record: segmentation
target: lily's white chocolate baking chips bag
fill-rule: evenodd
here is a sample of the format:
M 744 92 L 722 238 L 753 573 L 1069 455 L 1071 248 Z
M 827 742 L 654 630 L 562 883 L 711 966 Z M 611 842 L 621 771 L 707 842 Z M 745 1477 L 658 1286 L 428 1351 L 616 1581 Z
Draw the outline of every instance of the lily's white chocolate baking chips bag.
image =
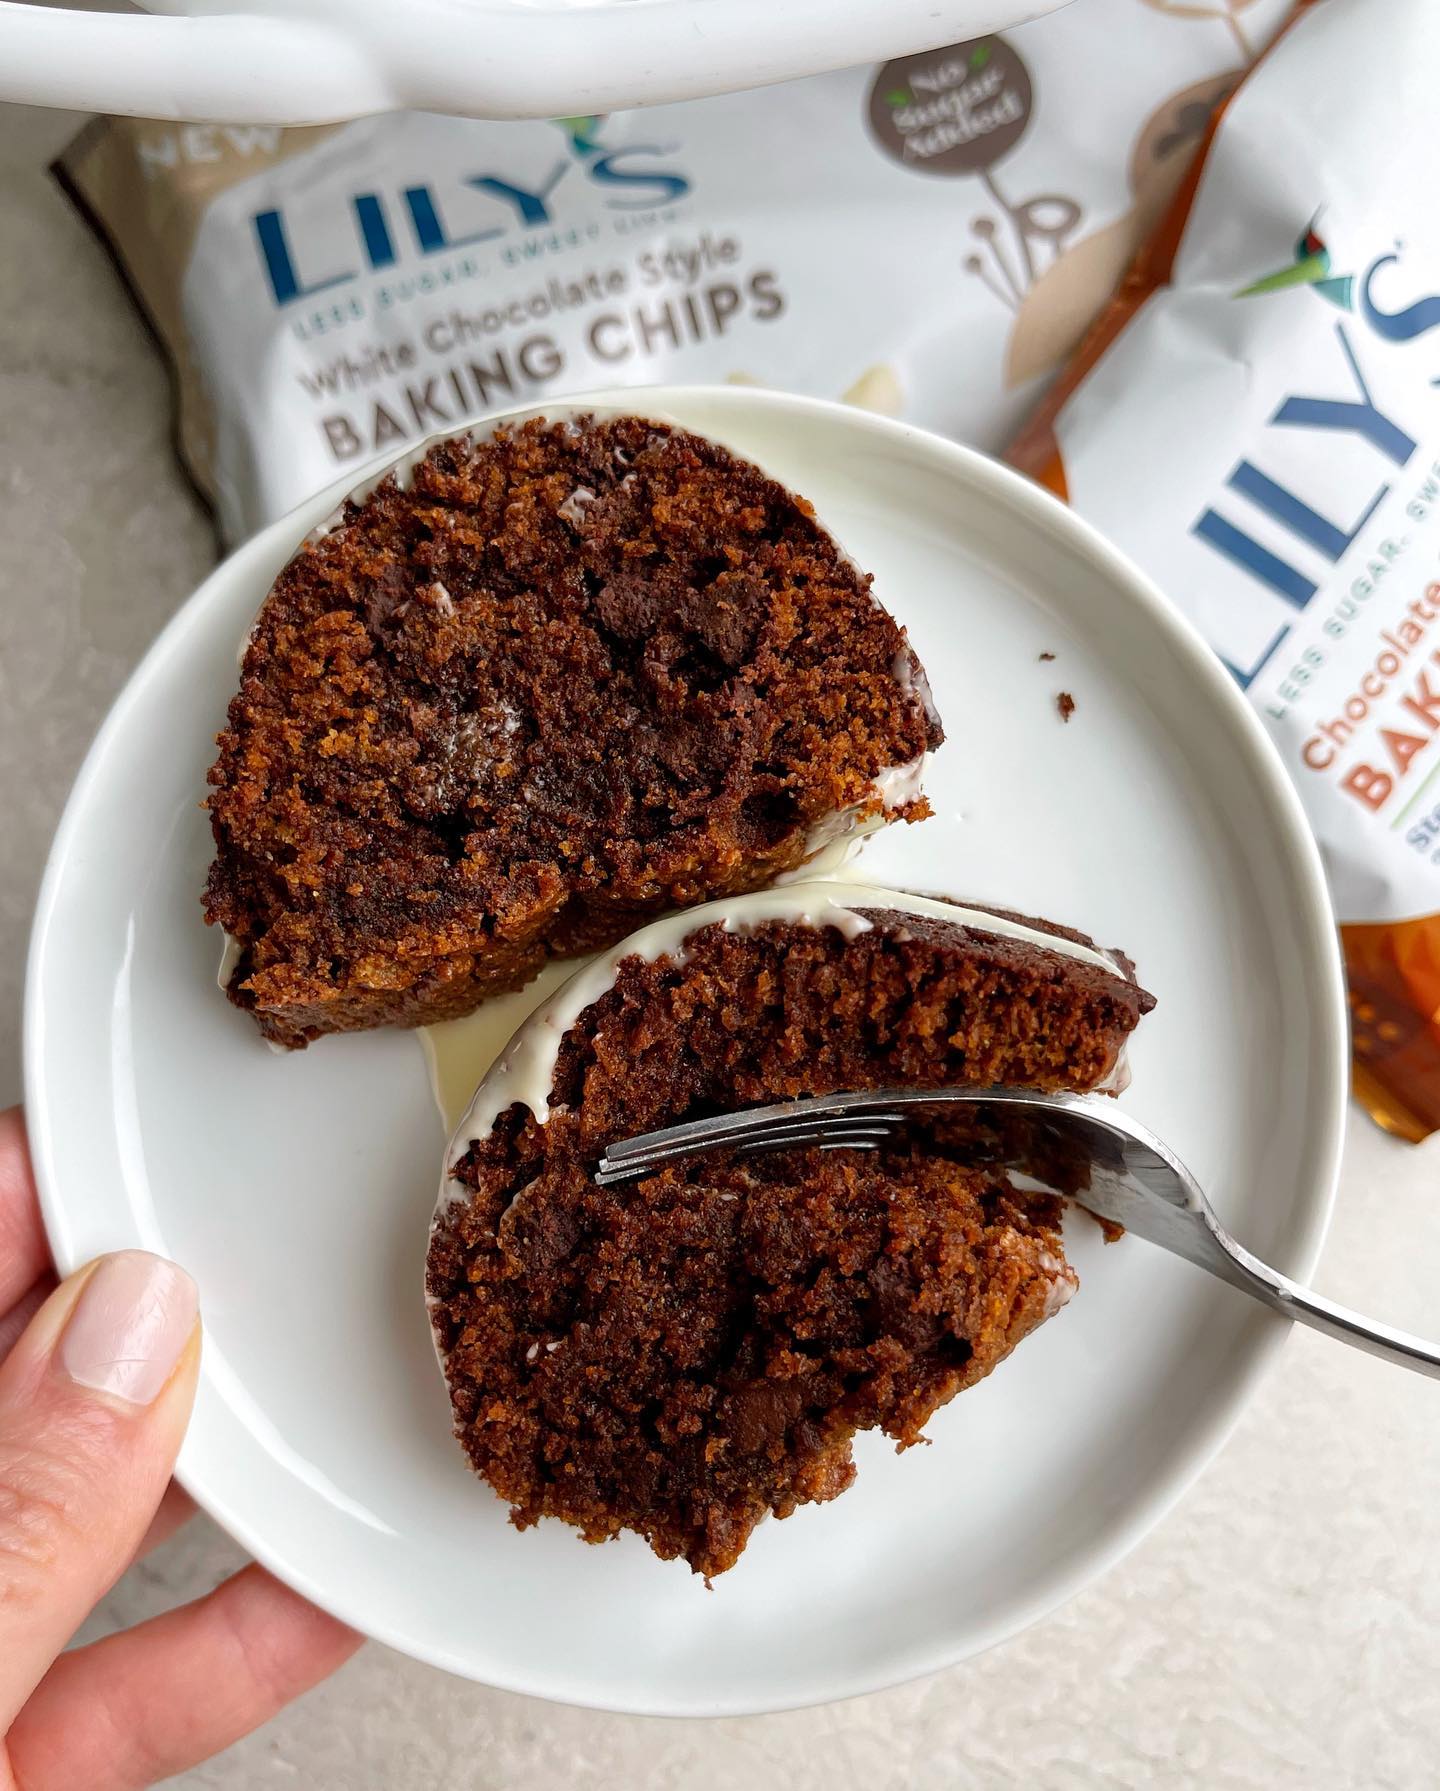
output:
M 1440 1128 L 1440 196 L 1440 142 L 1431 126 L 1440 74 L 1440 7 L 1435 0 L 1309 0 L 1225 108 L 1170 214 L 1012 455 L 1138 560 L 1194 621 L 1240 682 L 1283 756 L 1323 849 L 1351 984 L 1356 1093 L 1385 1126 L 1414 1140 Z
M 506 125 L 408 114 L 302 131 L 99 120 L 65 156 L 58 171 L 111 243 L 178 370 L 181 451 L 234 541 L 359 463 L 483 410 L 606 385 L 745 380 L 865 404 L 988 447 L 1001 447 L 1101 304 L 1186 168 L 1213 109 L 1278 24 L 1288 0 L 1079 0 L 1060 14 L 1000 37 L 757 92 L 616 115 Z

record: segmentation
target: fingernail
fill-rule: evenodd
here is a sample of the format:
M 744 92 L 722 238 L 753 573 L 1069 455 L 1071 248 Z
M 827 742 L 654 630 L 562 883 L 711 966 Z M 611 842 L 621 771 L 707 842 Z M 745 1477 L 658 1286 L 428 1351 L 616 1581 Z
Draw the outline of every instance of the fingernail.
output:
M 142 1251 L 126 1251 L 104 1258 L 85 1283 L 58 1345 L 58 1364 L 73 1381 L 141 1407 L 157 1398 L 174 1370 L 193 1330 L 198 1308 L 196 1288 L 189 1275 L 172 1262 Z

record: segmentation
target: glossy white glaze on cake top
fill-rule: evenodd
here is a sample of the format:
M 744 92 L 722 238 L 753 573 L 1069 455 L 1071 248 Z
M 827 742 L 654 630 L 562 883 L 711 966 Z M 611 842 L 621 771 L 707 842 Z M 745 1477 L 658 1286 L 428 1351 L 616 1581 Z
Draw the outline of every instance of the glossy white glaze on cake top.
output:
M 645 927 L 586 965 L 529 1017 L 482 1080 L 449 1145 L 441 1206 L 458 1194 L 447 1173 L 477 1138 L 487 1136 L 499 1115 L 516 1103 L 526 1106 L 542 1124 L 549 1118 L 551 1088 L 562 1040 L 587 1009 L 614 985 L 620 963 L 632 957 L 650 964 L 663 957 L 683 964 L 687 939 L 701 929 L 718 923 L 730 932 L 747 933 L 773 922 L 837 929 L 846 939 L 855 939 L 873 927 L 863 910 L 878 910 L 940 920 L 995 937 L 1013 940 L 1117 974 L 1120 968 L 1112 955 L 989 911 L 866 884 L 822 881 L 780 886 L 679 911 Z

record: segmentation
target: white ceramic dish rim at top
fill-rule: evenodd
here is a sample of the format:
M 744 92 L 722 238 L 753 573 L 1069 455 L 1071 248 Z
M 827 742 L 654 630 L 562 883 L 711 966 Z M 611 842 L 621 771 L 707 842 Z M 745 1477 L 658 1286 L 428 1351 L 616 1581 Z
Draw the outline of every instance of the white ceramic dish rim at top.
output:
M 1057 9 L 1067 0 L 511 0 L 256 0 L 146 0 L 150 14 L 116 14 L 0 0 L 0 100 L 170 120 L 291 125 L 328 123 L 403 108 L 503 119 L 588 115 L 733 91 L 926 50 L 1010 28 Z
M 1152 583 L 1090 526 L 1043 490 L 987 457 L 911 426 L 826 401 L 755 389 L 690 387 L 605 391 L 490 414 L 485 420 L 595 409 L 684 418 L 688 404 L 804 416 L 861 433 L 871 453 L 904 443 L 1087 559 L 1138 608 L 1222 711 L 1252 770 L 1276 833 L 1274 853 L 1288 864 L 1294 898 L 1294 922 L 1321 1026 L 1307 1046 L 1313 1114 L 1309 1203 L 1299 1212 L 1283 1267 L 1303 1279 L 1314 1270 L 1331 1217 L 1342 1145 L 1348 1072 L 1343 978 L 1321 863 L 1299 801 L 1257 718 L 1200 637 Z M 25 1065 L 31 1148 L 44 1218 L 62 1274 L 79 1266 L 67 1250 L 66 1200 L 58 1182 L 43 1039 L 45 961 L 61 881 L 78 846 L 88 791 L 99 778 L 112 741 L 146 691 L 147 671 L 176 650 L 235 560 L 262 544 L 297 543 L 356 489 L 419 449 L 362 466 L 273 525 L 215 570 L 164 629 L 113 706 L 80 771 L 53 843 L 35 914 L 25 998 Z M 1217 1396 L 1166 1474 L 1153 1480 L 1123 1519 L 1030 1602 L 973 1627 L 963 1644 L 799 1694 L 779 1687 L 771 1698 L 717 1703 L 703 1714 L 757 1714 L 867 1693 L 939 1670 L 1007 1638 L 1060 1605 L 1122 1558 L 1180 1497 L 1222 1446 L 1290 1329 L 1285 1319 L 1259 1311 L 1243 1357 L 1227 1366 L 1231 1384 Z M 305 1563 L 290 1558 L 238 1510 L 227 1486 L 213 1482 L 202 1463 L 183 1455 L 179 1477 L 199 1503 L 255 1557 L 306 1596 L 367 1633 L 443 1669 L 476 1676 L 463 1662 L 410 1636 L 389 1633 L 342 1591 L 314 1583 Z M 487 1669 L 485 1681 L 503 1689 L 595 1707 L 665 1715 L 699 1714 L 695 1707 L 659 1697 L 623 1704 Z

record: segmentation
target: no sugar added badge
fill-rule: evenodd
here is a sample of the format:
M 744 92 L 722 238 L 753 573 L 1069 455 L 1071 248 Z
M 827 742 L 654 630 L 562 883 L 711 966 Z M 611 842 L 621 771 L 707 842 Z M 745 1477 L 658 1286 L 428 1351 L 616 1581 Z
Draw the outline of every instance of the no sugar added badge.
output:
M 997 181 L 995 167 L 1018 145 L 1032 120 L 1035 98 L 1030 73 L 1017 51 L 1001 37 L 992 36 L 890 61 L 879 69 L 868 95 L 868 120 L 871 132 L 885 154 L 906 168 L 923 175 L 978 178 L 997 214 L 975 217 L 970 228 L 980 250 L 965 259 L 966 272 L 982 281 L 1008 309 L 1018 313 L 1040 274 L 1057 260 L 1081 220 L 1081 205 L 1064 194 L 1042 193 L 1019 201 L 1008 198 Z
M 874 135 L 889 155 L 914 171 L 943 176 L 984 174 L 1020 140 L 1032 114 L 1032 89 L 1029 74 L 1018 54 L 1001 38 L 991 37 L 890 61 L 879 70 L 869 96 L 869 122 Z

